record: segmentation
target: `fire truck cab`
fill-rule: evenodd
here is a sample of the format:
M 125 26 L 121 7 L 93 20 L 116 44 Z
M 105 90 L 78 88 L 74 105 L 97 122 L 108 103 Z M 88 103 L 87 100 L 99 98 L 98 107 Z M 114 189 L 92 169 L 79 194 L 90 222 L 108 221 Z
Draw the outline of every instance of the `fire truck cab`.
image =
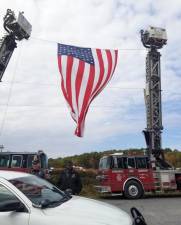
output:
M 141 198 L 145 192 L 154 192 L 158 190 L 174 190 L 178 189 L 178 184 L 181 176 L 177 175 L 178 179 L 176 180 L 175 170 L 154 170 L 151 166 L 148 156 L 129 156 L 118 153 L 105 156 L 100 159 L 98 174 L 96 178 L 100 184 L 96 188 L 99 193 L 109 193 L 113 195 L 118 194 L 123 194 L 127 198 L 134 199 Z
M 7 170 L 23 172 L 31 173 L 33 165 L 32 166 L 33 161 L 35 158 L 39 160 L 41 169 L 44 173 L 45 175 L 48 174 L 48 160 L 47 156 L 42 150 L 35 152 L 0 152 L 0 170 Z

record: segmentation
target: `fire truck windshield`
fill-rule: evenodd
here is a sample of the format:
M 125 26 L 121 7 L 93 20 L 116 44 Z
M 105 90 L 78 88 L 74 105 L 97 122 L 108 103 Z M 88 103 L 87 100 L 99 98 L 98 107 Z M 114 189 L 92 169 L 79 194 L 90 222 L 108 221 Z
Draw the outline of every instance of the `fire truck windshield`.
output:
M 0 157 L 0 167 L 8 167 L 9 166 L 10 156 L 5 154 L 6 155 L 1 154 Z
M 99 165 L 99 169 L 110 169 L 111 163 L 111 157 L 104 157 L 100 159 Z

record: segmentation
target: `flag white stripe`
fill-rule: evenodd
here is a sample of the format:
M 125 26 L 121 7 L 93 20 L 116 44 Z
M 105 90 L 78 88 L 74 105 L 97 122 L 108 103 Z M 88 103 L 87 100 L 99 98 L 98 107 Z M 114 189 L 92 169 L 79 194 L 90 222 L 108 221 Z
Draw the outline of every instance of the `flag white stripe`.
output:
M 86 63 L 85 64 L 84 71 L 81 84 L 79 96 L 78 100 L 78 104 L 79 114 L 80 114 L 82 110 L 82 106 L 84 98 L 85 95 L 88 82 L 90 69 L 90 64 Z
M 67 93 L 66 80 L 67 66 L 67 56 L 61 56 L 62 71 L 63 80 L 64 84 L 64 88 L 65 88 L 66 95 L 69 95 Z
M 110 50 L 112 60 L 112 64 L 111 73 L 110 72 L 109 77 L 107 81 L 101 89 L 101 92 L 104 88 L 109 82 L 112 77 L 112 73 L 114 68 L 115 60 L 114 61 L 113 60 L 113 54 Z M 110 68 L 110 64 L 107 63 L 107 64 Z M 115 56 L 114 58 L 115 59 Z M 107 75 L 108 75 L 108 74 L 107 73 Z
M 77 74 L 79 63 L 79 59 L 75 58 L 74 57 L 73 64 L 71 74 L 71 82 L 72 98 L 72 105 L 75 113 L 73 115 L 75 120 L 78 121 L 78 115 L 79 113 L 77 104 L 76 99 L 76 80 Z
M 108 69 L 108 61 L 107 57 L 106 52 L 105 50 L 101 50 L 102 57 L 104 66 L 104 73 L 102 81 L 100 87 L 102 87 L 102 86 L 105 81 L 107 77 Z
M 100 74 L 100 68 L 98 59 L 96 49 L 92 49 L 93 59 L 94 57 L 95 69 L 95 74 L 93 86 L 91 94 L 92 97 L 92 94 L 95 90 L 95 88 L 99 80 Z
M 112 77 L 113 74 L 116 61 L 116 54 L 115 50 L 110 50 L 112 58 L 112 67 L 110 77 L 108 81 L 109 82 Z
M 115 61 L 113 62 L 112 60 L 112 65 L 111 72 L 109 75 L 108 79 L 104 85 L 99 89 L 99 94 L 101 92 L 108 83 L 112 77 L 112 73 L 115 65 L 113 63 L 115 63 Z M 106 64 L 107 70 L 107 74 L 105 74 L 105 75 L 107 79 L 108 73 L 108 67 L 110 67 L 111 65 L 109 63 L 108 58 Z M 110 50 L 111 56 L 112 58 L 112 53 Z M 105 65 L 105 60 L 104 63 Z
M 114 66 L 114 64 L 112 64 L 111 73 L 110 72 L 109 77 L 106 83 L 104 85 L 105 80 L 106 81 L 108 74 L 108 69 L 110 66 L 109 62 L 108 61 L 107 55 L 105 50 L 101 50 L 102 53 L 104 52 L 104 58 L 102 54 L 102 57 L 103 59 L 104 69 L 104 73 L 103 78 L 101 83 L 97 89 L 98 90 L 94 93 L 97 93 L 98 91 L 98 93 L 102 91 L 107 84 L 111 78 L 112 73 Z M 94 97 L 95 96 L 91 96 L 89 101 L 89 105 L 90 103 Z M 98 62 L 99 74 L 100 77 L 100 67 Z M 98 61 L 97 53 L 96 56 L 94 56 Z M 105 61 L 106 59 L 106 63 Z

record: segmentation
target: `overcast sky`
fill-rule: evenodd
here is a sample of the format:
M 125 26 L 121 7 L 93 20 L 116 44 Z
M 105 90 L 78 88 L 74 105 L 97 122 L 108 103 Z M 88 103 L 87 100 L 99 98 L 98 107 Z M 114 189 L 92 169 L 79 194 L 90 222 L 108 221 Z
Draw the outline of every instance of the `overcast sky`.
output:
M 145 63 L 146 51 L 141 43 L 139 31 L 146 28 L 150 25 L 166 28 L 168 37 L 168 43 L 161 51 L 163 117 L 163 147 L 167 147 L 181 149 L 181 65 L 180 61 L 181 51 L 181 0 L 142 0 L 138 1 L 132 0 L 28 0 L 0 0 L 0 37 L 4 34 L 2 22 L 7 8 L 14 10 L 17 16 L 19 11 L 24 11 L 24 15 L 32 25 L 32 34 L 30 39 L 18 43 L 7 69 L 3 77 L 3 81 L 0 85 L 0 144 L 4 145 L 6 150 L 15 151 L 34 151 L 43 149 L 49 156 L 53 157 L 77 154 L 85 152 L 138 147 L 146 147 L 142 131 L 146 126 L 146 120 L 143 90 L 145 86 Z M 57 42 L 85 47 L 119 49 L 119 55 L 117 67 L 112 80 L 99 96 L 94 100 L 90 107 L 86 120 L 84 138 L 74 137 L 75 124 L 70 115 L 60 88 L 60 77 L 57 62 Z

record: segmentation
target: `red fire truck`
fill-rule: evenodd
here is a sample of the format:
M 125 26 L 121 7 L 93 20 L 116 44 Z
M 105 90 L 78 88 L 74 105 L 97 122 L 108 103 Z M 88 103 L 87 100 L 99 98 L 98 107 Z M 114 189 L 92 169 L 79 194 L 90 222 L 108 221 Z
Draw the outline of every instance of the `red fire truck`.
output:
M 157 192 L 172 191 L 181 190 L 181 170 L 176 170 L 170 166 L 168 169 L 154 168 L 153 169 L 148 156 L 127 156 L 120 153 L 116 153 L 109 155 L 105 156 L 100 159 L 99 168 L 97 179 L 100 184 L 95 188 L 101 193 L 108 193 L 113 195 L 118 194 L 123 194 L 127 198 L 134 199 L 141 198 L 145 192 Z
M 167 38 L 166 29 L 150 26 L 147 31 L 141 30 L 141 40 L 144 47 L 148 49 L 146 60 L 146 85 L 144 91 L 146 110 L 146 120 L 147 126 L 143 132 L 144 134 L 147 147 L 146 156 L 126 156 L 118 154 L 109 155 L 101 158 L 99 168 L 99 173 L 97 177 L 100 183 L 97 188 L 100 192 L 115 193 L 123 193 L 128 198 L 139 198 L 146 192 L 150 192 L 174 190 L 181 190 L 181 171 L 175 170 L 165 159 L 162 147 L 162 134 L 163 128 L 162 121 L 161 80 L 161 72 L 160 59 L 161 55 L 158 49 L 161 49 L 167 42 Z
M 41 150 L 40 151 L 34 152 L 0 152 L 0 170 L 5 170 L 18 171 L 23 172 L 32 173 L 32 169 L 33 165 L 32 164 L 35 159 L 37 159 L 40 163 L 40 168 L 47 178 L 48 178 L 49 171 L 48 168 L 48 158 L 46 154 Z

